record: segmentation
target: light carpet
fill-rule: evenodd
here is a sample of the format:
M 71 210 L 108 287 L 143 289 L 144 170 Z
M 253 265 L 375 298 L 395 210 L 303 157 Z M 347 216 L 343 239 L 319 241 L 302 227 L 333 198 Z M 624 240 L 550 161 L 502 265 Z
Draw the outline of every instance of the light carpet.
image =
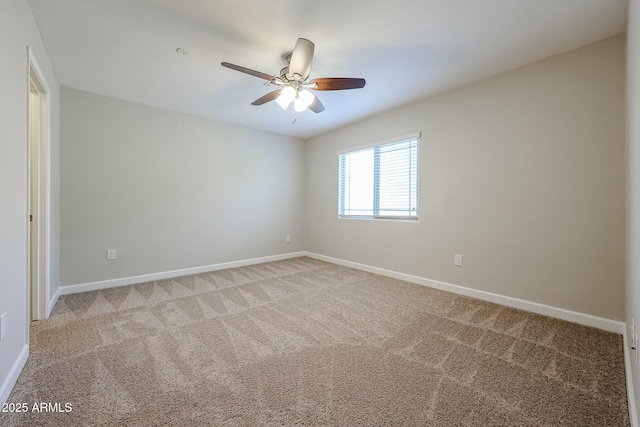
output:
M 290 425 L 329 426 L 628 426 L 622 337 L 615 334 L 308 258 L 299 258 L 60 297 L 50 319 L 31 324 L 31 354 L 8 402 L 29 404 L 28 413 L 0 414 L 1 426 L 64 426 L 87 425 L 122 426 L 172 425 L 253 426 Z M 71 403 L 71 412 L 31 412 L 33 403 Z

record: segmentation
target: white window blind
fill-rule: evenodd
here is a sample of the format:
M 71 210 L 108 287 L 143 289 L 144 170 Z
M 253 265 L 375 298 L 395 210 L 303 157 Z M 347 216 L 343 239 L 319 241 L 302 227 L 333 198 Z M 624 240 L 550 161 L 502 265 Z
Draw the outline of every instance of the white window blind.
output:
M 415 133 L 384 142 L 339 153 L 339 217 L 387 218 L 418 219 L 418 144 L 420 133 Z

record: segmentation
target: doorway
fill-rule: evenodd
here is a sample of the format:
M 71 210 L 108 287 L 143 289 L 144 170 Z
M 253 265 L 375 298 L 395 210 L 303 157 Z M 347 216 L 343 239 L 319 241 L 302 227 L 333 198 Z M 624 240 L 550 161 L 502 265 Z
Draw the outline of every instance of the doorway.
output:
M 49 248 L 50 210 L 49 195 L 50 190 L 49 169 L 49 132 L 50 93 L 49 88 L 30 49 L 28 49 L 29 64 L 28 123 L 28 198 L 27 257 L 28 263 L 27 274 L 29 286 L 28 310 L 30 321 L 45 319 L 49 316 L 48 306 L 49 296 L 49 265 L 50 253 Z

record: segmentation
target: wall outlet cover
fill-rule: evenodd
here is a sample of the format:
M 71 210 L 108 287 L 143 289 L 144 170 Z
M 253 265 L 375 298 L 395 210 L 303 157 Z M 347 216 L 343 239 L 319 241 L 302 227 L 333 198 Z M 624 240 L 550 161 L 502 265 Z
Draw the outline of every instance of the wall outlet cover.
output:
M 457 266 L 463 266 L 463 256 L 458 254 L 456 254 L 454 258 L 454 265 Z

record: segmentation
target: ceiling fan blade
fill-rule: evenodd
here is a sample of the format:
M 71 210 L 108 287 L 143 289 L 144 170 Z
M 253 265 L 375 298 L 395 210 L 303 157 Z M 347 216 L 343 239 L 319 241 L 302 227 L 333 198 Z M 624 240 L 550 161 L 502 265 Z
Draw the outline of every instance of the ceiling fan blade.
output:
M 314 95 L 314 99 L 312 103 L 307 108 L 316 113 L 319 113 L 325 110 L 324 106 L 320 101 L 317 96 Z
M 313 58 L 314 48 L 314 44 L 310 41 L 300 37 L 297 41 L 291 56 L 289 67 L 289 72 L 292 74 L 296 74 L 300 76 L 300 80 L 304 80 L 308 77 Z
M 282 90 L 283 89 L 278 89 L 276 90 L 271 92 L 254 101 L 251 105 L 256 105 L 256 106 L 265 104 L 266 103 L 275 100 L 280 94 Z
M 233 64 L 225 62 L 222 62 L 221 65 L 228 68 L 248 74 L 256 77 L 271 81 L 272 81 L 276 78 L 271 75 L 257 71 Z
M 320 78 L 309 81 L 309 84 L 316 84 L 315 90 L 339 90 L 352 89 L 363 88 L 366 83 L 365 79 L 359 78 Z

